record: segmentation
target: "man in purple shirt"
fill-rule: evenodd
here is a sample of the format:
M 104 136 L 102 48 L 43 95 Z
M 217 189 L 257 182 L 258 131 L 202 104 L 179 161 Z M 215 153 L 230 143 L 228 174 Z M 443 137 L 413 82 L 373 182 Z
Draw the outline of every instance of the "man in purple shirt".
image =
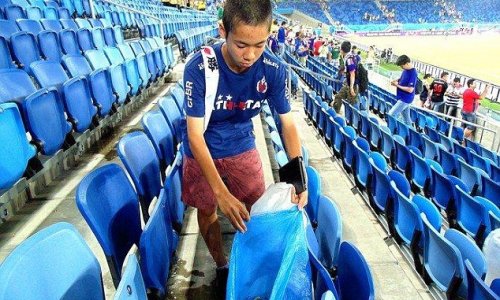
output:
M 404 123 L 408 125 L 412 124 L 411 123 L 410 112 L 410 104 L 412 103 L 415 96 L 415 87 L 418 75 L 417 72 L 413 66 L 410 59 L 407 55 L 401 55 L 397 60 L 396 64 L 401 67 L 403 71 L 400 78 L 391 82 L 391 85 L 397 87 L 397 101 L 391 109 L 388 114 L 396 118 L 401 116 Z
M 358 87 L 356 79 L 356 75 L 357 61 L 356 57 L 351 52 L 351 44 L 348 40 L 341 43 L 341 56 L 344 61 L 345 69 L 346 83 L 335 96 L 334 100 L 331 104 L 337 113 L 339 113 L 342 105 L 342 100 L 346 99 L 350 104 L 355 105 L 358 103 Z

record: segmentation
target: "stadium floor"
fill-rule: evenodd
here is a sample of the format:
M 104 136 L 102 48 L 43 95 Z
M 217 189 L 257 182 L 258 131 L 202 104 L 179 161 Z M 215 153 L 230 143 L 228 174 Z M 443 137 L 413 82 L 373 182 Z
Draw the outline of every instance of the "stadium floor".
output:
M 426 287 L 403 257 L 397 247 L 390 242 L 386 233 L 362 198 L 351 190 L 354 185 L 346 175 L 338 162 L 331 160 L 331 154 L 324 143 L 318 138 L 313 126 L 308 125 L 300 96 L 291 104 L 302 140 L 310 153 L 310 164 L 321 173 L 323 193 L 334 200 L 340 209 L 343 222 L 343 239 L 353 241 L 367 259 L 373 275 L 377 299 L 432 299 Z M 61 180 L 52 184 L 45 194 L 26 204 L 22 210 L 8 222 L 0 227 L 0 262 L 15 247 L 26 238 L 35 232 L 51 224 L 61 221 L 73 223 L 87 242 L 100 262 L 105 288 L 106 298 L 111 299 L 114 293 L 114 289 L 105 257 L 97 241 L 76 207 L 74 191 L 83 176 L 98 166 L 111 162 L 121 164 L 114 149 L 121 135 L 139 128 L 142 115 L 152 109 L 158 98 L 154 96 L 144 102 L 144 107 L 122 122 L 119 130 L 110 136 L 100 141 L 94 150 L 82 157 L 80 164 L 66 173 Z M 177 253 L 179 258 L 173 266 L 169 282 L 167 299 L 213 299 L 212 287 L 215 266 L 199 233 L 196 218 L 195 210 L 188 208 Z M 266 136 L 260 118 L 255 118 L 254 123 L 257 140 L 257 146 L 263 160 L 266 184 L 272 183 L 276 164 L 267 151 L 270 140 Z M 228 221 L 223 218 L 222 228 L 226 251 L 229 252 L 234 232 Z M 179 64 L 174 70 L 172 79 L 179 79 L 185 64 Z M 169 83 L 155 95 L 160 96 L 168 91 Z

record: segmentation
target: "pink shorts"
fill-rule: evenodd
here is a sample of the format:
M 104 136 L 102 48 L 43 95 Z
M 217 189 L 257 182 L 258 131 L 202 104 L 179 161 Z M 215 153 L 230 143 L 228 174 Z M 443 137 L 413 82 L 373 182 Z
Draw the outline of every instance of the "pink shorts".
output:
M 222 179 L 233 196 L 245 204 L 249 208 L 256 202 L 265 191 L 265 187 L 262 164 L 258 151 L 255 148 L 235 156 L 219 159 L 214 159 L 215 165 Z M 182 199 L 187 205 L 211 212 L 216 210 L 217 206 L 217 202 L 210 186 L 205 178 L 197 161 L 184 155 L 183 160 Z

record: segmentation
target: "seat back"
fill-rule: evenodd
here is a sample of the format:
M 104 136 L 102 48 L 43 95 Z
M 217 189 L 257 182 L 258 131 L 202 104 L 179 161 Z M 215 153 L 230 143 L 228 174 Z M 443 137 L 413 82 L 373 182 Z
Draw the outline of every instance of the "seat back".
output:
M 12 35 L 10 39 L 11 43 L 11 47 L 13 56 L 16 61 L 26 72 L 31 73 L 30 64 L 41 59 L 40 54 L 36 40 L 35 36 L 31 33 L 25 32 L 17 32 Z
M 58 11 L 57 8 L 53 7 L 45 7 L 44 10 L 44 18 L 47 19 L 54 20 L 58 21 L 59 19 Z M 40 20 L 44 20 L 43 18 Z
M 107 46 L 117 46 L 117 44 L 114 38 L 113 28 L 111 27 L 105 27 L 103 30 L 103 35 Z
M 80 55 L 75 55 L 69 54 L 62 57 L 62 62 L 65 68 L 69 73 L 71 77 L 85 76 L 85 77 L 92 73 L 92 69 L 87 60 L 84 56 Z
M 119 48 L 111 47 L 104 47 L 103 49 L 105 54 L 112 65 L 113 64 L 119 64 L 124 63 L 124 59 L 121 53 L 118 49 Z
M 86 28 L 80 28 L 76 33 L 79 46 L 80 50 L 83 52 L 96 49 L 96 48 L 93 41 L 92 34 L 90 30 Z
M 333 200 L 321 194 L 318 201 L 318 214 L 317 221 L 318 225 L 315 232 L 316 238 L 319 244 L 320 252 L 318 257 L 322 264 L 329 269 L 334 269 L 338 262 L 340 243 L 342 239 L 342 220 L 339 209 Z
M 411 202 L 409 198 L 400 191 L 396 186 L 395 182 L 391 180 L 391 187 L 395 193 L 396 197 L 394 204 L 394 226 L 398 235 L 402 239 L 405 244 L 410 245 L 414 237 L 415 231 L 423 231 L 422 224 L 420 218 L 420 212 L 418 208 L 415 203 Z
M 143 278 L 140 268 L 136 253 L 130 253 L 127 257 L 121 279 L 113 299 L 116 300 L 126 300 L 130 299 L 145 300 L 147 299 L 147 294 L 146 289 Z
M 0 37 L 0 69 L 14 68 L 15 66 L 12 59 L 10 52 L 9 46 L 5 38 L 1 36 Z
M 375 299 L 375 296 L 373 280 L 370 269 L 365 259 L 360 251 L 352 244 L 350 242 L 344 241 L 340 246 L 339 255 L 339 259 L 337 271 L 337 278 L 335 282 L 337 290 L 341 299 Z
M 499 296 L 489 287 L 486 284 L 480 276 L 476 272 L 472 266 L 470 261 L 466 260 L 465 265 L 467 277 L 468 287 L 467 299 L 472 300 L 498 300 Z
M 35 78 L 41 87 L 54 87 L 60 91 L 62 91 L 62 86 L 69 78 L 65 71 L 59 62 L 49 61 L 38 61 L 31 64 L 31 68 Z
M 156 111 L 151 111 L 145 114 L 142 119 L 142 125 L 146 133 L 150 139 L 153 145 L 160 160 L 163 161 L 163 166 L 170 165 L 174 159 L 175 155 L 175 151 L 173 135 L 163 114 L 160 110 L 154 110 Z
M 100 117 L 101 116 L 106 116 L 111 111 L 113 103 L 117 100 L 113 93 L 111 77 L 110 73 L 106 70 L 101 69 L 95 71 L 90 74 L 90 80 L 91 90 L 93 98 L 97 104 Z
M 175 101 L 171 95 L 167 95 L 159 100 L 159 105 L 161 110 L 164 115 L 167 122 L 171 130 L 174 135 L 175 141 L 178 142 L 181 140 L 182 134 L 180 125 L 181 119 L 181 115 L 178 109 L 177 105 Z
M 105 69 L 111 66 L 110 62 L 109 61 L 103 51 L 99 50 L 87 50 L 89 51 L 85 51 L 85 57 L 87 58 L 91 65 L 94 70 L 101 69 Z
M 117 150 L 119 156 L 133 181 L 140 199 L 143 212 L 147 210 L 153 198 L 158 196 L 161 189 L 160 170 L 159 161 L 152 143 L 144 132 L 136 131 L 123 136 L 118 143 Z
M 22 31 L 25 31 L 31 33 L 35 36 L 37 36 L 43 29 L 39 21 L 31 19 L 21 19 L 16 21 L 19 27 Z
M 74 31 L 70 29 L 63 29 L 59 34 L 62 52 L 65 54 L 74 55 L 80 55 L 81 53 L 78 43 L 77 38 L 75 31 Z
M 62 54 L 58 36 L 56 32 L 47 30 L 44 30 L 38 34 L 38 40 L 42 56 L 47 60 L 53 61 L 59 63 L 61 60 Z
M 382 153 L 386 159 L 386 160 L 390 161 L 392 159 L 392 155 L 395 147 L 394 141 L 392 137 L 392 133 L 390 132 L 388 127 L 384 126 L 381 126 L 380 129 L 381 129 L 382 141 Z
M 103 32 L 101 28 L 93 28 L 92 31 L 93 42 L 96 48 L 99 49 L 103 49 L 106 45 Z
M 500 207 L 500 183 L 496 182 L 491 179 L 484 176 L 482 176 L 482 196 L 486 198 L 494 203 L 499 207 Z
M 113 27 L 114 33 L 114 38 L 117 44 L 121 44 L 125 43 L 122 30 L 121 29 L 119 26 L 115 26 Z
M 73 225 L 61 222 L 42 229 L 24 241 L 9 254 L 0 267 L 0 295 L 6 299 L 47 299 L 51 298 L 64 299 L 78 299 L 103 300 L 104 296 L 102 278 L 99 263 L 89 247 Z
M 90 92 L 88 80 L 84 77 L 75 77 L 66 82 L 63 87 L 64 101 L 66 110 L 75 130 L 76 131 L 81 133 L 90 128 L 97 111 L 96 107 L 93 105 Z
M 6 40 L 10 39 L 11 35 L 19 31 L 21 31 L 20 30 L 17 24 L 14 20 L 4 20 L 0 19 L 0 36 L 4 37 Z
M 29 20 L 30 19 L 39 21 L 43 16 L 42 10 L 39 7 L 33 6 L 26 8 L 26 14 Z
M 474 195 L 478 190 L 480 188 L 481 182 L 481 176 L 479 171 L 477 170 L 472 166 L 461 160 L 459 160 L 459 167 L 458 171 L 459 177 L 467 186 L 468 192 L 469 192 Z
M 318 212 L 319 198 L 322 193 L 321 184 L 321 177 L 318 171 L 309 165 L 306 169 L 308 181 L 307 180 L 308 198 L 308 203 L 305 208 L 311 222 L 316 223 L 318 218 Z
M 9 20 L 13 20 L 14 21 L 18 19 L 26 19 L 26 14 L 24 10 L 21 6 L 13 4 L 14 5 L 9 5 L 4 8 L 6 18 Z
M 76 194 L 76 203 L 79 210 L 99 242 L 107 258 L 113 280 L 116 287 L 121 277 L 122 266 L 129 250 L 134 244 L 138 245 L 142 231 L 139 211 L 138 198 L 127 176 L 120 166 L 114 163 L 100 167 L 84 177 L 77 187 Z
M 19 179 L 21 178 L 27 166 L 30 159 L 35 156 L 36 152 L 35 147 L 29 144 L 26 135 L 26 131 L 24 127 L 21 115 L 16 104 L 14 103 L 0 103 L 0 144 L 4 145 L 0 148 L 0 190 L 8 189 Z
M 17 69 L 0 69 L 0 103 L 7 102 L 15 102 L 21 104 L 27 96 L 35 92 L 36 88 L 28 74 L 25 71 Z
M 484 214 L 485 208 L 481 203 L 472 197 L 469 194 L 459 187 L 457 187 L 458 194 L 457 205 L 457 221 L 461 228 L 469 234 L 474 237 L 476 236 L 481 225 L 486 226 L 486 222 L 490 221 L 483 218 L 488 216 Z

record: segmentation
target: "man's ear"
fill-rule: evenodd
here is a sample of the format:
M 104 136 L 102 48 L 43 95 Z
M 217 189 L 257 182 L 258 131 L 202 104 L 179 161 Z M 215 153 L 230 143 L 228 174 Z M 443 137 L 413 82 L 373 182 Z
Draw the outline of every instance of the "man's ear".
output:
M 221 37 L 225 39 L 227 39 L 227 33 L 222 22 L 220 20 L 218 30 Z

